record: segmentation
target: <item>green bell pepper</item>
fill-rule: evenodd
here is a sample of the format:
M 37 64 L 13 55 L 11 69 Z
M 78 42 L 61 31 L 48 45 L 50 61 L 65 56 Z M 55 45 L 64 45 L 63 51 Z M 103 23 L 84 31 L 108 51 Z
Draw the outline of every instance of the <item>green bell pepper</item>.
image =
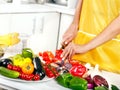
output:
M 69 86 L 70 80 L 74 77 L 69 73 L 65 73 L 60 75 L 56 78 L 56 80 L 58 83 L 59 84 L 63 86 L 68 88 Z
M 73 77 L 70 82 L 69 88 L 71 88 L 73 90 L 87 90 L 87 81 L 85 79 L 78 77 Z
M 111 89 L 114 90 L 120 90 L 117 86 L 113 85 L 111 85 Z
M 22 51 L 22 56 L 25 58 L 29 57 L 29 58 L 33 59 L 33 51 L 29 48 L 24 48 Z
M 98 86 L 93 89 L 95 90 L 108 90 L 108 88 L 104 86 Z

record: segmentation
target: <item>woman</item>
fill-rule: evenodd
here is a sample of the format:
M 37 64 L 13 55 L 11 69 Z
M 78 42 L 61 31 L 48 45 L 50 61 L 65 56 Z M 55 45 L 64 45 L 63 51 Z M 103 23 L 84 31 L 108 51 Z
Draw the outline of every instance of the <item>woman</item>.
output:
M 76 10 L 73 21 L 67 31 L 64 33 L 62 43 L 63 45 L 67 45 L 62 54 L 63 59 L 67 58 L 70 59 L 78 60 L 83 62 L 90 63 L 93 65 L 97 64 L 99 65 L 101 69 L 118 73 L 120 73 L 120 0 L 78 0 L 78 4 L 76 8 Z

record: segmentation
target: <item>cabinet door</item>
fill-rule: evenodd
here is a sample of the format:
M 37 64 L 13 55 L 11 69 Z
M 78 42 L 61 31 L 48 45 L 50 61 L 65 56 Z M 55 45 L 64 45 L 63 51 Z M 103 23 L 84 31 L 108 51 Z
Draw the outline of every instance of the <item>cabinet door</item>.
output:
M 36 19 L 35 22 L 35 28 L 34 35 L 32 35 L 28 42 L 28 47 L 30 47 L 36 52 L 49 50 L 50 51 L 56 52 L 55 51 L 57 47 L 58 36 L 59 20 L 59 13 L 54 12 L 52 13 L 48 12 L 50 13 L 43 13 L 35 14 Z
M 9 33 L 10 28 L 10 24 L 11 16 L 10 14 L 0 14 L 0 34 L 4 34 Z
M 73 16 L 72 15 L 62 14 L 61 13 L 61 17 L 60 28 L 59 35 L 58 44 L 58 48 L 57 46 L 58 50 L 61 46 L 61 43 L 62 37 L 64 33 L 68 28 L 70 25 L 73 19 Z
M 12 14 L 11 28 L 11 30 L 9 31 L 13 32 L 17 32 L 21 34 L 23 34 L 32 35 L 34 31 L 34 26 L 35 18 L 33 14 L 26 14 L 22 13 L 24 14 Z

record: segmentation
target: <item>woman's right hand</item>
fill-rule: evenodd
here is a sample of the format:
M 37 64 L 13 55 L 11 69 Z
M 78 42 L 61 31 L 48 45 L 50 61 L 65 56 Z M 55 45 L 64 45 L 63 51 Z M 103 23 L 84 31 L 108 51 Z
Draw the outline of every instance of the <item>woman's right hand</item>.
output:
M 62 45 L 65 46 L 68 44 L 76 37 L 78 29 L 78 25 L 72 23 L 65 33 L 63 34 L 62 41 Z

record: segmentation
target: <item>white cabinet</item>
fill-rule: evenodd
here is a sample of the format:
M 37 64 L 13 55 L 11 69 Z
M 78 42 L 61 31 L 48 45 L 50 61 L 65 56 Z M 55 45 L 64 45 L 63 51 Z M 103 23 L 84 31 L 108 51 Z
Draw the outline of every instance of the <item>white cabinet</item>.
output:
M 51 51 L 55 52 L 56 48 L 57 48 L 58 32 L 59 26 L 59 22 L 60 14 L 56 12 L 39 12 L 37 13 L 18 13 L 4 14 L 0 14 L 0 34 L 3 33 L 13 32 L 17 32 L 21 34 L 19 35 L 26 35 L 30 36 L 28 38 L 28 42 L 27 47 L 29 47 L 33 49 L 36 53 L 40 51 L 50 50 Z
M 34 23 L 35 18 L 33 14 L 26 14 L 22 13 L 24 14 L 12 14 L 11 19 L 11 25 L 10 32 L 17 32 L 21 34 L 24 34 L 22 33 L 30 35 L 33 33 L 34 27 L 34 25 L 35 21 Z
M 73 19 L 73 15 L 63 14 L 61 14 L 60 28 L 59 35 L 58 44 L 58 48 L 57 46 L 58 50 L 61 46 L 61 43 L 62 37 L 65 31 L 67 30 Z
M 54 52 L 55 52 L 55 51 L 57 47 L 58 36 L 59 20 L 60 14 L 58 13 L 39 13 L 41 14 L 37 14 L 33 15 L 35 16 L 35 22 L 34 20 L 35 24 L 33 25 L 35 25 L 33 29 L 36 29 L 34 30 L 33 31 L 34 34 L 32 35 L 31 36 L 28 41 L 27 47 L 29 47 L 33 49 L 34 51 L 34 52 L 38 53 L 36 52 L 48 50 Z
M 10 25 L 10 20 L 11 14 L 0 14 L 0 34 L 4 34 L 9 32 L 9 30 L 11 23 Z

